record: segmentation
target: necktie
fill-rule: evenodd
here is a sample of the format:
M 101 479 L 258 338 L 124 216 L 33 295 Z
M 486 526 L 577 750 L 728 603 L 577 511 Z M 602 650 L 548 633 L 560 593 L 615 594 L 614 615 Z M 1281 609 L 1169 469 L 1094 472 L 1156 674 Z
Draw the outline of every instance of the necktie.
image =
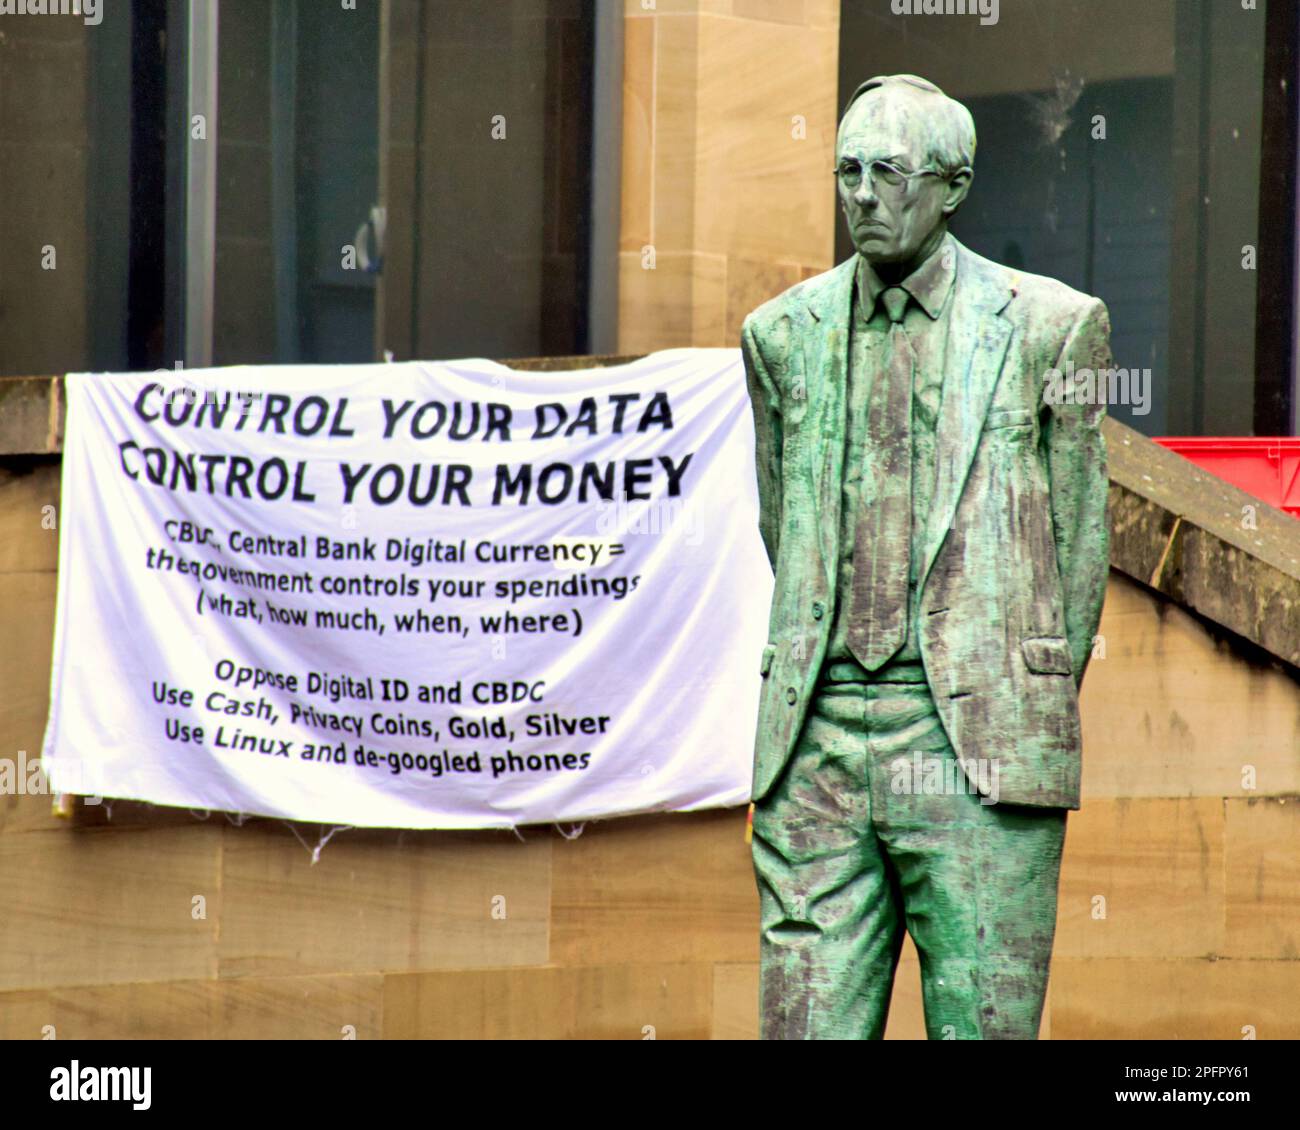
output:
M 891 322 L 888 365 L 874 383 L 868 409 L 863 512 L 856 525 L 852 600 L 847 642 L 851 651 L 868 671 L 882 666 L 904 644 L 907 629 L 912 513 L 912 406 L 915 354 L 901 322 L 909 299 L 908 291 L 894 286 L 884 291 L 881 298 Z

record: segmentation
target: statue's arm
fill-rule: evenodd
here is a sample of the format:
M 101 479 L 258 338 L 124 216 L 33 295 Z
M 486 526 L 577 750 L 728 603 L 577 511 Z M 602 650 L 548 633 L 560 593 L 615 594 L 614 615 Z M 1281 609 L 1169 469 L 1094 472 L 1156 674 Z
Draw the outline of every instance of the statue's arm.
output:
M 1064 616 L 1076 685 L 1082 682 L 1100 619 L 1109 571 L 1109 534 L 1107 520 L 1108 478 L 1105 441 L 1100 428 L 1106 411 L 1104 390 L 1107 384 L 1099 379 L 1094 403 L 1070 403 L 1062 397 L 1045 398 L 1041 437 L 1049 478 L 1055 543 L 1065 605 Z M 1070 362 L 1075 373 L 1084 368 L 1099 373 L 1112 367 L 1108 310 L 1101 300 L 1093 300 L 1072 326 L 1055 366 L 1068 380 Z
M 741 344 L 744 366 L 754 419 L 756 467 L 760 510 L 759 517 L 760 532 L 770 561 L 775 571 L 776 565 L 782 507 L 782 478 L 781 474 L 782 430 L 780 391 L 770 377 L 757 344 L 752 323 L 748 317 L 742 327 Z

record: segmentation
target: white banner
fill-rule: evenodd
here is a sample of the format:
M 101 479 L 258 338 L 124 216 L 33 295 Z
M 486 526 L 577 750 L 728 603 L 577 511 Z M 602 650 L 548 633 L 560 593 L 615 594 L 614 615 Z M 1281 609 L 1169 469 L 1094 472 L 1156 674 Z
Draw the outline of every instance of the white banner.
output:
M 521 373 L 485 360 L 377 365 L 244 367 L 155 374 L 69 375 L 51 712 L 43 752 L 54 790 L 337 824 L 421 828 L 489 827 L 743 804 L 749 799 L 753 738 L 772 579 L 758 533 L 751 416 L 738 350 L 669 350 L 617 368 Z

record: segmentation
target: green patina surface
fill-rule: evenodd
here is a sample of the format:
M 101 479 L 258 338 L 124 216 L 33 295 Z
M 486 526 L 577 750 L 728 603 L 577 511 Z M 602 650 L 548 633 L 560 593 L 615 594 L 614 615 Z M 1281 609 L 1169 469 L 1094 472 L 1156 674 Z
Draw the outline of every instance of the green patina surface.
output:
M 857 256 L 760 307 L 744 321 L 742 347 L 754 413 L 761 531 L 776 576 L 754 757 L 754 860 L 761 901 L 761 999 L 763 1034 L 771 1038 L 879 1038 L 903 929 L 911 933 L 920 956 L 927 1027 L 932 1038 L 1034 1038 L 1047 982 L 1066 812 L 1080 805 L 1079 691 L 1098 625 L 1108 572 L 1107 477 L 1102 400 L 1065 390 L 1051 375 L 1111 368 L 1105 304 L 1051 279 L 1013 272 L 968 251 L 946 229 L 971 186 L 975 136 L 967 111 L 921 80 L 904 77 L 861 88 L 841 124 L 837 147 L 838 191 Z M 901 287 L 921 313 L 893 301 L 877 347 L 869 339 L 876 296 L 897 298 Z M 894 765 L 918 759 L 914 776 L 895 776 Z

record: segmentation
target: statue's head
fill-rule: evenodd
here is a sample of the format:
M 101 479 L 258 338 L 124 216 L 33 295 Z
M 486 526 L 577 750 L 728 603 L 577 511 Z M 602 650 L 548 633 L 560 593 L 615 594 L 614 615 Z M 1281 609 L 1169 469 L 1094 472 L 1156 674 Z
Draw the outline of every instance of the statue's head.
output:
M 970 188 L 976 144 L 974 121 L 966 108 L 926 80 L 909 74 L 871 78 L 855 91 L 840 122 L 835 149 L 838 192 L 854 247 L 872 266 L 894 271 L 920 262 L 937 247 Z

